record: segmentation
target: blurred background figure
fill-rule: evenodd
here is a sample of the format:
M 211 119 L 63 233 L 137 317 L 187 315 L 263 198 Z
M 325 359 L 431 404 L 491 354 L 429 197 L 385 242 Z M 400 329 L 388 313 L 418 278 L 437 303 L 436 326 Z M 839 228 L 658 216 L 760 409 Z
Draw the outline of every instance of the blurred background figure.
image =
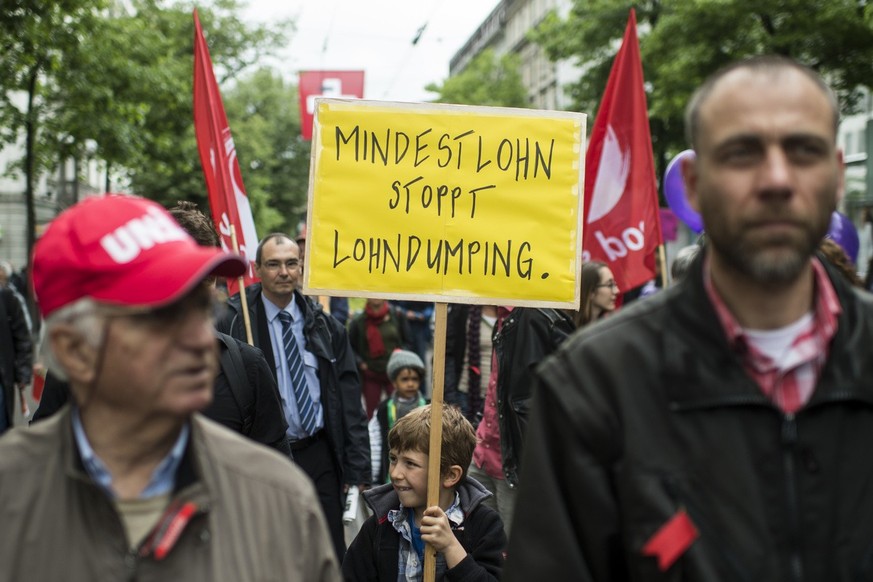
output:
M 487 386 L 487 382 L 491 372 L 493 347 L 492 336 L 498 313 L 497 307 L 492 305 L 472 305 L 450 304 L 448 308 L 447 321 L 444 389 L 446 402 L 458 406 L 467 419 L 476 427 L 481 417 Z
M 22 412 L 25 408 L 25 388 L 31 383 L 33 364 L 33 344 L 25 316 L 26 311 L 10 289 L 0 287 L 0 436 L 12 426 L 15 415 L 16 391 L 22 403 Z
M 819 245 L 819 251 L 840 273 L 851 285 L 863 288 L 864 284 L 858 274 L 855 266 L 843 248 L 836 242 L 829 238 L 823 238 Z
M 574 321 L 577 328 L 581 328 L 615 311 L 617 298 L 620 291 L 614 279 L 613 273 L 605 263 L 598 261 L 592 261 L 583 264 L 581 274 L 581 303 L 579 311 L 575 312 Z
M 430 358 L 429 354 L 433 338 L 432 333 L 431 321 L 434 311 L 434 304 L 430 302 L 410 301 L 392 301 L 392 304 L 400 315 L 406 319 L 409 333 L 410 349 L 414 352 L 427 364 Z M 426 374 L 421 378 L 422 392 L 429 394 L 430 381 Z
M 355 353 L 358 369 L 361 375 L 362 391 L 366 409 L 367 419 L 371 418 L 382 398 L 390 396 L 394 389 L 387 373 L 387 364 L 391 355 L 396 348 L 409 348 L 409 333 L 405 319 L 400 317 L 388 302 L 382 299 L 367 299 L 364 311 L 354 316 L 349 325 L 349 341 Z
M 861 277 L 868 281 L 873 280 L 873 273 L 871 267 L 873 264 L 873 212 L 870 207 L 865 207 L 862 213 L 861 226 L 858 232 L 859 242 L 856 267 Z M 870 287 L 865 285 L 865 288 L 870 289 Z
M 529 410 L 534 394 L 534 369 L 575 331 L 575 326 L 571 316 L 564 310 L 544 308 L 510 307 L 499 306 L 497 310 L 497 319 L 492 336 L 493 352 L 481 420 L 476 430 L 477 442 L 468 474 L 481 483 L 492 493 L 483 503 L 498 512 L 503 522 L 505 533 L 509 536 L 512 526 L 516 496 L 519 484 L 519 470 Z
M 657 253 L 655 253 L 654 265 L 655 265 L 655 277 L 645 283 L 640 290 L 639 298 L 644 298 L 653 295 L 662 289 L 663 283 L 661 269 L 661 261 L 660 261 Z M 622 304 L 627 304 L 626 299 Z
M 672 284 L 676 284 L 683 280 L 690 266 L 700 251 L 701 247 L 697 244 L 693 244 L 682 248 L 677 253 L 671 265 L 671 276 Z
M 425 372 L 424 363 L 415 352 L 398 349 L 392 353 L 387 365 L 387 374 L 394 388 L 394 394 L 380 403 L 368 426 L 370 442 L 372 473 L 373 486 L 389 482 L 388 433 L 397 421 L 414 409 L 428 403 L 421 391 L 421 381 Z
M 331 315 L 345 327 L 348 322 L 349 316 L 349 305 L 348 298 L 344 297 L 327 297 L 321 296 L 316 298 L 319 304 L 321 304 L 325 312 Z M 300 258 L 300 272 L 301 274 L 300 283 L 302 286 L 305 263 L 305 254 L 307 235 L 306 226 L 304 223 L 295 239 L 299 248 Z
M 6 261 L 0 261 L 0 288 L 8 289 L 20 305 L 27 328 L 28 332 L 32 337 L 34 331 L 28 307 L 24 296 L 27 290 L 23 287 L 19 288 L 15 283 L 15 272 L 11 264 Z

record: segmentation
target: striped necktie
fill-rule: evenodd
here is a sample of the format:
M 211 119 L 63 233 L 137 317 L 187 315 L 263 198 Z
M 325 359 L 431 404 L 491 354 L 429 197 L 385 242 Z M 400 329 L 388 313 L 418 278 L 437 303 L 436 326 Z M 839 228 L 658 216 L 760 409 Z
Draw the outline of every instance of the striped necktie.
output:
M 304 373 L 304 363 L 291 327 L 292 318 L 289 313 L 282 311 L 278 315 L 282 325 L 284 350 L 286 355 L 292 387 L 297 406 L 301 427 L 307 436 L 314 434 L 316 425 L 316 406 L 310 396 Z

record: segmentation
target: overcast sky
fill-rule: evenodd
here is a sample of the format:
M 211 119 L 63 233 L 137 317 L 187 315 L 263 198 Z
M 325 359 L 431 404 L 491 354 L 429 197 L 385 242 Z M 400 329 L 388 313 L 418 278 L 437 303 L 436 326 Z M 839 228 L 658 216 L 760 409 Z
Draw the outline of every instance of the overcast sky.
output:
M 284 18 L 295 19 L 297 30 L 283 51 L 280 63 L 270 62 L 286 77 L 295 79 L 299 70 L 365 70 L 365 99 L 400 101 L 431 101 L 435 96 L 423 88 L 431 82 L 440 83 L 448 77 L 449 61 L 498 4 L 500 0 L 249 0 L 246 18 L 254 22 L 267 22 Z M 418 42 L 412 42 L 420 28 L 426 25 Z

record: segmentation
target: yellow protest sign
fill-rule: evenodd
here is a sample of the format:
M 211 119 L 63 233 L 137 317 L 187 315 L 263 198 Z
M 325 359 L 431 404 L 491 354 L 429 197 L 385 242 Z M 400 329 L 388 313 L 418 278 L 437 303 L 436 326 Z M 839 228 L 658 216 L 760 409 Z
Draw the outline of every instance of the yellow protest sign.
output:
M 322 99 L 317 102 L 310 181 L 304 287 L 306 293 L 349 296 L 418 299 L 427 301 L 561 307 L 578 306 L 586 115 L 573 113 L 502 108 Z

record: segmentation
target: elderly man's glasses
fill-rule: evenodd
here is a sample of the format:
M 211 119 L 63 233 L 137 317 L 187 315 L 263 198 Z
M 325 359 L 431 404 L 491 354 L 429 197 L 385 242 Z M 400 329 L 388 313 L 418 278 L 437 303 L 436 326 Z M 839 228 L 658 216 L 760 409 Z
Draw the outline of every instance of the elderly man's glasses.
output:
M 217 299 L 216 294 L 211 284 L 198 286 L 178 301 L 156 308 L 137 308 L 100 305 L 97 311 L 100 316 L 108 318 L 125 317 L 143 324 L 147 323 L 162 327 L 172 326 L 182 321 L 192 312 L 200 312 L 215 320 L 220 319 L 224 313 L 226 305 Z

